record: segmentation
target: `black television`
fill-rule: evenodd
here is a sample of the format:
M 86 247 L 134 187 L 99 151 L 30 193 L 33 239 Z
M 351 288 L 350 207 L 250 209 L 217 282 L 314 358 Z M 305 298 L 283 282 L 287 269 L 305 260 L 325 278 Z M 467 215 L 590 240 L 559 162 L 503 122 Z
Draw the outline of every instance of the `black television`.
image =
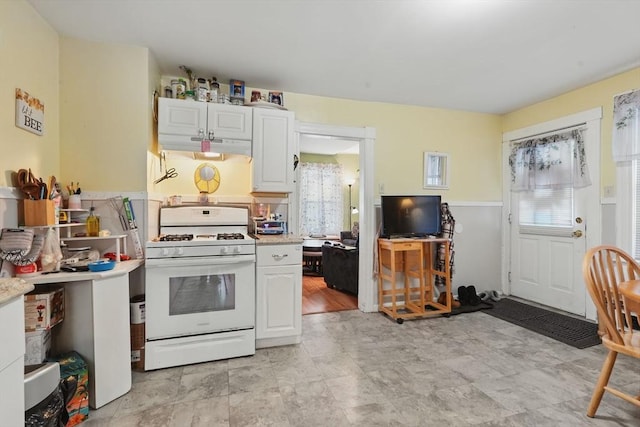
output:
M 380 237 L 387 238 L 419 237 L 438 236 L 441 232 L 441 195 L 415 195 L 411 196 L 397 195 L 381 195 L 381 202 L 382 226 Z

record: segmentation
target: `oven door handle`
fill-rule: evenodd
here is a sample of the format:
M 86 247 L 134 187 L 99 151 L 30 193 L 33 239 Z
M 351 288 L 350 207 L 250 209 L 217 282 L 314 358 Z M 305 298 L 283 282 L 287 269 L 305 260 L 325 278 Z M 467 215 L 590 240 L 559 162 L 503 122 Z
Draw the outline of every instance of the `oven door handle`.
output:
M 243 254 L 245 255 L 234 255 L 215 257 L 206 257 L 168 258 L 148 259 L 144 262 L 146 267 L 157 268 L 168 268 L 184 266 L 201 266 L 205 265 L 212 266 L 255 263 L 255 255 Z

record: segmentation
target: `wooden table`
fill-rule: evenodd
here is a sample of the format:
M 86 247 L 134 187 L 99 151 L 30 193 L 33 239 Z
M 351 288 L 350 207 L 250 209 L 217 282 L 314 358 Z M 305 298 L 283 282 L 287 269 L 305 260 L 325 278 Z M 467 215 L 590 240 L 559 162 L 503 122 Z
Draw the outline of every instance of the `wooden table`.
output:
M 640 322 L 640 280 L 633 280 L 631 281 L 621 282 L 618 287 L 619 290 L 622 295 L 625 307 L 630 311 L 634 313 Z
M 400 323 L 406 319 L 450 313 L 452 301 L 450 266 L 450 239 L 443 238 L 403 239 L 378 239 L 378 259 L 379 263 L 378 280 L 378 309 Z M 445 291 L 447 295 L 446 304 L 441 304 L 434 300 L 435 276 L 444 277 Z M 445 271 L 439 271 L 433 267 L 439 243 L 444 245 L 445 261 Z M 402 286 L 397 286 L 397 276 L 400 272 L 403 276 Z M 390 285 L 385 290 L 385 280 Z
M 322 247 L 326 239 L 305 239 L 303 241 L 303 260 L 305 269 L 303 270 L 303 274 L 322 275 Z

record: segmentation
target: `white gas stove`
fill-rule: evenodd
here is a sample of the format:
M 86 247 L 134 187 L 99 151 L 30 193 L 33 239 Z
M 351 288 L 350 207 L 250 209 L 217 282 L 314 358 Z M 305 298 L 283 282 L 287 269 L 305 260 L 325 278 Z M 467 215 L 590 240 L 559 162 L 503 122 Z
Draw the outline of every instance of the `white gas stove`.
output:
M 146 244 L 146 329 L 145 370 L 154 369 L 255 354 L 255 241 L 248 233 L 249 214 L 247 208 L 219 206 L 181 206 L 160 209 L 160 236 Z

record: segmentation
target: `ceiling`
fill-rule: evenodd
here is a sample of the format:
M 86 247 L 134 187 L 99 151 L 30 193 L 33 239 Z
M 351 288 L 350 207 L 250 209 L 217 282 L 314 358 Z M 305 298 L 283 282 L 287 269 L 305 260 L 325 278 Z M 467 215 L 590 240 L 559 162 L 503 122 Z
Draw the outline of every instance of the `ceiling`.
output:
M 222 83 L 231 78 L 244 80 L 249 87 L 283 91 L 290 92 L 358 100 L 425 106 L 488 113 L 502 114 L 589 84 L 640 65 L 640 1 L 623 0 L 291 0 L 27 0 L 46 21 L 61 34 L 89 40 L 137 45 L 148 47 L 165 75 L 184 75 L 178 65 L 187 65 L 198 77 L 216 76 Z
M 331 137 L 326 137 L 318 135 L 300 134 L 299 148 L 301 153 L 328 155 L 345 154 L 359 154 L 359 142 Z

